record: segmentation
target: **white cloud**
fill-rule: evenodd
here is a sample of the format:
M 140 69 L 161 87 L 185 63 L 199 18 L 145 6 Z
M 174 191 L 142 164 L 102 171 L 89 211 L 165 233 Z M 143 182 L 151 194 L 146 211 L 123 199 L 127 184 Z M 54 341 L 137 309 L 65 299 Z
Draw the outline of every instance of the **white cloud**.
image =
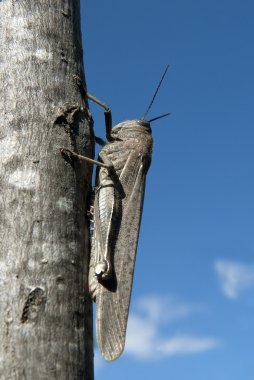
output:
M 140 359 L 153 359 L 177 355 L 185 355 L 203 352 L 218 347 L 220 344 L 219 340 L 209 337 L 201 337 L 190 335 L 183 335 L 179 334 L 174 336 L 168 337 L 162 336 L 160 330 L 161 326 L 170 323 L 181 318 L 186 318 L 194 312 L 200 309 L 196 306 L 179 303 L 173 298 L 150 296 L 140 300 L 137 306 L 137 313 L 129 315 L 125 352 L 128 354 Z
M 152 320 L 155 322 L 159 321 L 161 323 L 167 322 L 165 323 L 171 322 L 180 318 L 186 317 L 192 313 L 198 306 L 189 305 L 177 302 L 173 297 L 165 297 L 150 295 L 151 296 L 146 296 L 139 300 L 137 307 L 139 313 L 145 315 L 147 319 Z
M 159 343 L 158 338 L 157 324 L 153 321 L 148 319 L 144 319 L 132 314 L 129 316 L 128 325 L 126 343 L 125 352 L 138 358 L 149 358 L 153 356 L 155 350 Z
M 178 355 L 200 353 L 212 349 L 216 348 L 221 344 L 218 340 L 214 338 L 205 338 L 193 336 L 184 335 L 180 335 L 172 338 L 164 342 L 158 347 L 159 351 L 165 355 Z
M 223 292 L 226 297 L 233 299 L 237 299 L 239 295 L 240 291 L 254 286 L 254 265 L 248 265 L 233 261 L 221 260 L 217 260 L 215 263 L 215 270 L 219 278 L 220 284 Z

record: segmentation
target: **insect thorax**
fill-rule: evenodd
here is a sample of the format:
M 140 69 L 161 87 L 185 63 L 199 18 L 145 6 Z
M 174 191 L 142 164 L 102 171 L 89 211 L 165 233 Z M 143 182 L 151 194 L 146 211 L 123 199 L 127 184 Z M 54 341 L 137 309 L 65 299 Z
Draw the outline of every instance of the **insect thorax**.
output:
M 112 138 L 115 139 L 122 139 L 122 140 L 135 138 L 133 139 L 142 138 L 151 137 L 152 131 L 150 125 L 150 123 L 145 121 L 146 120 L 140 120 L 136 119 L 134 120 L 128 120 L 120 123 L 115 126 L 112 130 Z

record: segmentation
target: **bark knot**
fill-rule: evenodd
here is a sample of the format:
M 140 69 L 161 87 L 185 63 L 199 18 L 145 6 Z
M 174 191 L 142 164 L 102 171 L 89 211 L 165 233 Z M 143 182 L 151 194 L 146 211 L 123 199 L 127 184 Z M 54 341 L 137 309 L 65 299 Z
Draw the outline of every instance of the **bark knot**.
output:
M 54 127 L 56 125 L 65 126 L 69 126 L 73 124 L 75 119 L 75 115 L 76 113 L 81 111 L 81 109 L 79 105 L 75 104 L 67 104 L 57 112 L 59 113 L 57 114 L 53 123 Z
M 42 306 L 45 304 L 46 300 L 46 296 L 45 291 L 38 287 L 31 291 L 26 299 L 23 309 L 21 319 L 21 323 L 23 323 L 35 321 L 40 311 Z

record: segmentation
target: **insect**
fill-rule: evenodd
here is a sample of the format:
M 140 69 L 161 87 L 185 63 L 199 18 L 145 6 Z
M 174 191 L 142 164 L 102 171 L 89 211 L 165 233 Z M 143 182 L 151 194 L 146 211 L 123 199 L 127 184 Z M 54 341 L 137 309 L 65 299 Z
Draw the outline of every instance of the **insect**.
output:
M 145 118 L 152 105 L 169 66 L 167 66 L 146 112 L 143 118 L 125 121 L 117 125 L 112 129 L 111 113 L 109 107 L 94 97 L 86 93 L 80 82 L 78 83 L 82 93 L 92 100 L 104 107 L 105 111 L 106 134 L 108 141 L 102 148 L 97 161 L 76 154 L 63 147 L 62 153 L 81 159 L 86 160 L 97 165 L 96 181 L 94 193 L 94 200 L 92 208 L 93 218 L 93 228 L 89 274 L 89 282 L 90 294 L 96 302 L 96 332 L 98 344 L 103 357 L 109 361 L 118 358 L 124 349 L 133 278 L 135 261 L 144 199 L 146 176 L 151 162 L 153 141 L 150 123 L 169 114 L 162 115 L 147 121 Z

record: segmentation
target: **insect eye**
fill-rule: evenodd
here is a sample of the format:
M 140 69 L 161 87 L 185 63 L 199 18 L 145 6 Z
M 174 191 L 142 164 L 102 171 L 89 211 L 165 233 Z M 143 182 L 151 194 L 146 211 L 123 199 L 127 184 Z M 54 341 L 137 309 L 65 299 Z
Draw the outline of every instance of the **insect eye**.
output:
M 149 127 L 150 125 L 150 123 L 148 121 L 144 120 L 140 119 L 142 120 L 137 120 L 137 123 L 142 126 Z

